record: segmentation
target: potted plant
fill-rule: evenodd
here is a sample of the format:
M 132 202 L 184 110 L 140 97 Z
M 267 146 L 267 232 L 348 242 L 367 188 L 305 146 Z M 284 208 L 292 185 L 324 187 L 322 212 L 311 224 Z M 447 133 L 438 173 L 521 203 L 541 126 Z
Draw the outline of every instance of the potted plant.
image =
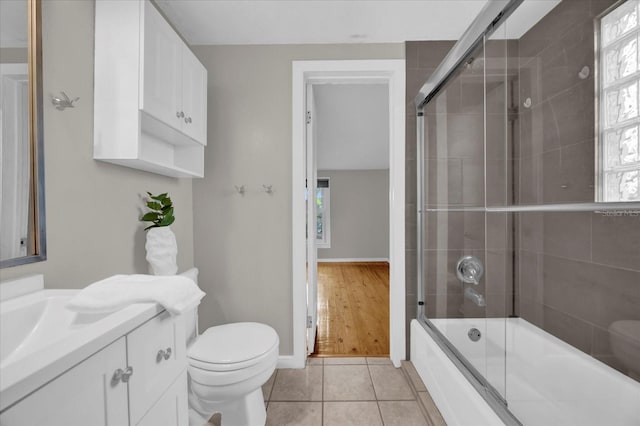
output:
M 177 264 L 177 244 L 175 235 L 169 226 L 175 221 L 173 203 L 167 192 L 157 195 L 147 192 L 149 198 L 146 204 L 148 211 L 139 219 L 143 222 L 151 222 L 144 230 L 147 231 L 145 248 L 147 253 L 146 258 L 149 263 L 150 274 L 155 275 L 175 275 L 178 269 Z

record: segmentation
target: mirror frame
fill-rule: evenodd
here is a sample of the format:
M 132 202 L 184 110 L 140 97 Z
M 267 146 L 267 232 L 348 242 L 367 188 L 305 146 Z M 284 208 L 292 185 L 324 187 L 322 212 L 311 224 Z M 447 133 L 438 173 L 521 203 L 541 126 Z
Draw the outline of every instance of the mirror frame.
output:
M 46 250 L 45 199 L 44 159 L 43 134 L 43 99 L 42 66 L 41 0 L 27 0 L 28 61 L 29 95 L 29 110 L 30 176 L 30 186 L 29 190 L 31 202 L 29 220 L 34 231 L 30 237 L 34 253 L 29 255 L 0 261 L 0 268 L 4 268 L 43 261 L 47 259 Z

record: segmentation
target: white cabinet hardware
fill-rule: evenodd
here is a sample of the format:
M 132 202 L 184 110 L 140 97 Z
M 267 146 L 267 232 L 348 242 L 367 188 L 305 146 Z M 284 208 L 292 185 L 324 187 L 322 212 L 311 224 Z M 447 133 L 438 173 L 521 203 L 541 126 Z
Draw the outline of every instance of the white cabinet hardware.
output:
M 112 377 L 111 382 L 112 386 L 117 384 L 117 383 L 121 381 L 126 384 L 133 373 L 133 368 L 129 366 L 124 370 L 120 369 L 120 368 L 115 371 Z
M 156 356 L 156 362 L 161 362 L 164 358 L 164 360 L 168 360 L 171 357 L 172 351 L 170 347 L 165 350 L 161 349 L 162 350 L 159 350 Z
M 103 425 L 107 426 L 140 425 L 184 426 L 188 424 L 187 382 L 186 373 L 187 365 L 184 320 L 180 317 L 173 317 L 164 311 L 94 354 L 0 413 L 0 426 L 29 426 L 37 424 L 52 426 L 87 425 Z M 162 364 L 149 357 L 149 349 L 162 346 Z

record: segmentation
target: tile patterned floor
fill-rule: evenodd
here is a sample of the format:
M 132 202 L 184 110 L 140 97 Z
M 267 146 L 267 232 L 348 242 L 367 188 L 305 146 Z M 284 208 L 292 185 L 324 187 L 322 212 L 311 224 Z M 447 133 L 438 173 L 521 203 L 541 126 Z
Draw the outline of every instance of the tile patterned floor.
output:
M 353 357 L 349 358 L 310 358 L 305 369 L 278 369 L 263 387 L 263 391 L 267 408 L 267 426 L 413 426 L 447 426 L 412 364 L 408 362 L 403 362 L 402 368 L 395 368 L 388 358 L 374 358 Z

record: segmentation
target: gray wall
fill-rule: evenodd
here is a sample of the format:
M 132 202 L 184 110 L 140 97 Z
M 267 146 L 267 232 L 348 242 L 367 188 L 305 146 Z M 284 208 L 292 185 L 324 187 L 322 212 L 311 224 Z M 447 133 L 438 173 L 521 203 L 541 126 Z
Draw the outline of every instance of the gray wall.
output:
M 47 261 L 34 264 L 2 269 L 0 273 L 3 280 L 41 272 L 45 275 L 45 285 L 50 288 L 82 288 L 93 281 L 118 273 L 146 273 L 143 224 L 138 221 L 143 203 L 140 196 L 148 190 L 155 193 L 169 191 L 176 208 L 176 223 L 172 226 L 177 237 L 179 249 L 178 263 L 181 270 L 193 266 L 193 229 L 192 180 L 178 180 L 92 160 L 93 141 L 93 42 L 94 2 L 70 0 L 43 2 L 43 42 L 44 130 L 48 257 Z M 63 90 L 72 97 L 80 97 L 76 108 L 58 112 L 49 101 L 49 96 Z
M 318 172 L 318 177 L 330 177 L 330 216 L 331 248 L 318 248 L 318 259 L 325 259 L 355 259 L 389 258 L 389 170 L 326 170 Z
M 371 45 L 350 45 L 209 46 L 199 46 L 194 49 L 208 70 L 208 146 L 205 152 L 205 179 L 194 181 L 195 264 L 201 271 L 201 286 L 208 294 L 200 308 L 200 326 L 206 327 L 231 321 L 259 321 L 273 326 L 280 336 L 280 354 L 292 355 L 292 298 L 291 257 L 291 101 L 292 97 L 291 64 L 294 60 L 366 59 L 398 59 L 404 57 L 403 44 Z M 248 185 L 244 198 L 235 192 L 234 185 Z M 260 190 L 263 183 L 273 185 L 274 192 L 269 196 Z
M 28 50 L 25 48 L 0 48 L 0 63 L 26 63 L 28 60 Z

